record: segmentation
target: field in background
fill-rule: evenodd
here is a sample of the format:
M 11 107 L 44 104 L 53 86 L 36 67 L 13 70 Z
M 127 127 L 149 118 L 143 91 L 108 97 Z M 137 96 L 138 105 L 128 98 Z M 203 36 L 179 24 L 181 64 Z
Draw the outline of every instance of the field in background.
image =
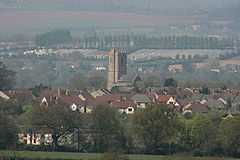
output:
M 224 55 L 230 51 L 228 50 L 211 50 L 205 49 L 207 50 L 197 49 L 179 50 L 170 50 L 166 49 L 164 50 L 146 49 L 142 49 L 144 50 L 139 50 L 135 52 L 130 54 L 129 57 L 132 60 L 150 60 L 155 59 L 159 57 L 167 58 L 171 58 L 175 59 L 178 54 L 180 57 L 180 58 L 184 55 L 185 55 L 187 59 L 190 54 L 193 58 L 195 56 L 193 55 L 206 56 L 206 55 L 210 58 L 216 58 L 220 56 L 218 55 Z
M 12 33 L 26 33 L 33 32 L 31 33 L 41 32 L 52 29 L 59 28 L 66 28 L 75 31 L 82 29 L 99 28 L 97 27 L 108 28 L 120 28 L 129 27 L 135 29 L 139 27 L 159 27 L 172 25 L 176 24 L 181 25 L 195 24 L 194 23 L 199 21 L 200 17 L 186 16 L 166 16 L 152 15 L 148 15 L 129 13 L 118 12 L 88 11 L 2 11 L 0 14 L 0 21 L 5 23 L 1 23 L 0 32 L 1 33 L 7 32 Z
M 101 158 L 103 156 L 100 154 L 93 154 L 73 153 L 67 153 L 47 152 L 31 152 L 27 151 L 23 152 L 7 151 L 0 151 L 0 155 L 3 156 L 13 155 L 18 157 L 31 158 L 39 158 L 46 159 L 44 158 L 50 159 L 69 160 L 97 160 Z M 142 155 L 129 155 L 130 160 L 236 160 L 238 159 L 229 158 L 225 158 L 209 157 L 201 158 L 197 157 L 179 156 L 162 156 Z

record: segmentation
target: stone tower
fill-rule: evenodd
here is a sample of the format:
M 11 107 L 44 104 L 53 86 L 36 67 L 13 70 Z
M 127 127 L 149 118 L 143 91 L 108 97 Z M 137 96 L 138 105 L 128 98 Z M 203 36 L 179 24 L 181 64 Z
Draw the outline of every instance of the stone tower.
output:
M 113 86 L 117 85 L 121 77 L 127 73 L 127 54 L 125 52 L 121 52 L 119 49 L 113 48 L 109 53 L 109 57 L 108 72 L 108 76 L 107 89 L 110 90 L 111 90 Z

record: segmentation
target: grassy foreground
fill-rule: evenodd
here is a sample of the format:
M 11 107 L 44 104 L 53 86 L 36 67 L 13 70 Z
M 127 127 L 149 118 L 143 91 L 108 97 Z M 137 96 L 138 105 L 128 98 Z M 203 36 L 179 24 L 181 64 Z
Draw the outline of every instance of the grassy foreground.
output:
M 32 159 L 30 158 L 50 159 L 69 160 L 97 160 L 101 159 L 102 155 L 103 154 L 93 154 L 77 153 L 73 153 L 53 152 L 40 152 L 20 151 L 0 151 L 0 156 L 10 156 L 10 155 L 18 157 L 28 158 Z M 226 158 L 208 157 L 198 158 L 200 157 L 196 157 L 176 156 L 161 156 L 141 155 L 129 155 L 130 160 L 235 160 L 237 159 Z

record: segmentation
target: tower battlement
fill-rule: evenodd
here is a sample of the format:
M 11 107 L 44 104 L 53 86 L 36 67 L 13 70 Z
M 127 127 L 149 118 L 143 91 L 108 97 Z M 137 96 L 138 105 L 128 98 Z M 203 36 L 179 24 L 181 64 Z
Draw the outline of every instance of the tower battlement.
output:
M 115 83 L 116 84 L 117 84 L 122 76 L 126 74 L 127 74 L 127 53 L 124 49 L 120 49 L 114 48 L 109 52 L 109 56 L 108 73 L 108 78 L 107 89 L 111 90 Z

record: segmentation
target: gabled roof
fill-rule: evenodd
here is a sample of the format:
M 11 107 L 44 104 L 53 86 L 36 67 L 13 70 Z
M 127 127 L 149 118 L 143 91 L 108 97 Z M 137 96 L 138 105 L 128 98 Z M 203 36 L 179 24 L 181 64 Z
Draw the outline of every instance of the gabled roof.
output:
M 173 96 L 167 95 L 160 95 L 157 97 L 157 101 L 161 103 L 167 103 L 170 98 L 175 98 Z
M 7 99 L 12 99 L 16 100 L 20 103 L 22 104 L 26 104 L 32 102 L 33 99 L 34 101 L 35 97 L 33 95 L 31 90 L 25 89 L 19 89 L 17 90 L 13 90 L 5 91 L 1 93 L 0 98 L 2 97 L 4 99 L 9 100 Z
M 151 101 L 149 97 L 143 94 L 135 94 L 135 95 L 131 97 L 131 101 L 132 100 L 138 103 L 140 102 L 147 103 L 151 103 Z
M 9 96 L 4 93 L 5 92 L 0 91 L 0 98 L 2 98 L 6 100 L 9 100 L 11 98 Z
M 139 74 L 136 74 L 134 78 L 132 80 L 133 84 L 134 83 L 138 81 L 142 81 L 142 79 Z
M 225 105 L 227 105 L 227 101 L 222 98 L 219 98 L 218 101 L 219 101 Z

